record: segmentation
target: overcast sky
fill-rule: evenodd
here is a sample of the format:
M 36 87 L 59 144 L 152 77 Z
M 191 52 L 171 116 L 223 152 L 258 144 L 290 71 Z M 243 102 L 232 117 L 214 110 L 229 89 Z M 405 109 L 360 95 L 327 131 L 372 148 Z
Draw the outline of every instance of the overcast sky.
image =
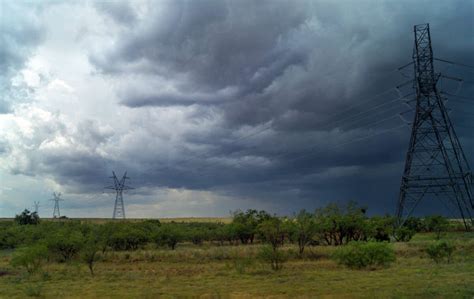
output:
M 410 133 L 411 113 L 404 113 L 404 120 L 397 115 L 410 109 L 400 98 L 412 99 L 412 90 L 403 87 L 400 93 L 394 88 L 413 77 L 412 66 L 397 72 L 398 67 L 410 62 L 413 48 L 413 25 L 430 22 L 434 56 L 474 65 L 474 1 L 302 1 L 197 0 L 193 1 L 0 1 L 0 217 L 11 217 L 40 200 L 40 216 L 50 217 L 53 209 L 52 191 L 63 192 L 62 214 L 72 217 L 112 217 L 114 194 L 103 192 L 113 169 L 120 176 L 127 170 L 131 180 L 127 183 L 135 188 L 124 195 L 127 217 L 228 216 L 229 210 L 255 208 L 286 216 L 303 208 L 311 210 L 331 202 L 358 201 L 377 214 L 394 212 Z M 447 101 L 454 123 L 469 160 L 474 163 L 474 101 Z M 438 70 L 446 74 L 474 81 L 474 70 L 437 63 Z M 472 84 L 457 85 L 444 80 L 441 89 L 469 97 L 474 90 Z

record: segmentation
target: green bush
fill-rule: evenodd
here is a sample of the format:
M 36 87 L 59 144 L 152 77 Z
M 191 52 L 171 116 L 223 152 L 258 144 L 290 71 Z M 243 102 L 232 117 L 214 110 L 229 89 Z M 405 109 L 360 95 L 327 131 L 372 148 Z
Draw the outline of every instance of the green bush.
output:
M 76 256 L 79 252 L 84 242 L 84 238 L 82 234 L 78 231 L 74 230 L 70 228 L 66 229 L 63 228 L 52 234 L 46 241 L 47 248 L 52 255 L 60 262 L 65 262 L 69 261 Z
M 86 238 L 81 250 L 81 260 L 86 263 L 89 269 L 92 276 L 94 275 L 94 265 L 98 258 L 99 257 L 98 252 L 102 249 L 102 245 L 101 241 L 100 236 L 96 231 L 92 231 Z
M 136 250 L 141 247 L 147 244 L 149 240 L 148 236 L 144 231 L 137 227 L 130 225 L 121 225 L 116 227 L 116 229 L 107 240 L 110 247 L 115 250 Z
M 237 239 L 237 234 L 234 228 L 234 225 L 230 224 L 226 224 L 224 225 L 220 225 L 214 229 L 211 233 L 211 238 L 213 241 L 217 241 L 220 245 L 224 245 L 224 242 L 228 242 L 232 245 L 238 238 Z
M 271 217 L 268 213 L 264 211 L 259 211 L 250 209 L 245 212 L 238 210 L 233 213 L 233 218 L 232 225 L 235 232 L 237 236 L 240 240 L 242 244 L 253 243 L 258 225 Z
M 186 234 L 188 239 L 195 245 L 202 245 L 202 244 L 207 238 L 208 240 L 208 233 L 205 229 L 201 228 L 188 228 Z
M 452 259 L 452 255 L 455 250 L 455 246 L 451 243 L 446 241 L 439 241 L 437 242 L 429 245 L 426 249 L 426 251 L 429 257 L 437 263 L 439 263 L 445 260 L 449 263 L 450 263 Z
M 371 231 L 371 228 L 367 220 L 366 212 L 366 208 L 358 206 L 355 202 L 350 202 L 345 206 L 341 206 L 335 203 L 330 204 L 323 208 L 318 209 L 315 213 L 315 222 L 322 240 L 329 245 L 339 245 L 346 244 L 352 241 L 364 241 L 368 239 Z
M 173 250 L 174 250 L 179 242 L 182 242 L 185 236 L 183 230 L 175 224 L 163 224 L 153 237 L 155 243 L 159 246 L 167 246 Z
M 46 247 L 42 245 L 37 245 L 29 247 L 20 248 L 15 251 L 11 260 L 11 265 L 14 267 L 22 267 L 26 269 L 29 274 L 33 273 L 38 271 L 42 266 L 43 262 L 47 259 L 48 255 L 48 251 Z
M 416 232 L 408 227 L 402 226 L 404 227 L 401 227 L 394 229 L 394 237 L 397 241 L 402 242 L 406 242 L 410 241 L 415 234 Z
M 261 247 L 258 253 L 258 256 L 261 260 L 270 264 L 272 269 L 276 271 L 281 269 L 284 263 L 285 262 L 286 262 L 288 258 L 286 253 L 277 247 L 275 247 L 268 245 L 266 245 Z
M 423 226 L 423 222 L 420 218 L 412 216 L 407 218 L 404 224 L 404 226 L 411 230 L 415 232 L 420 232 L 423 230 L 424 224 Z
M 292 241 L 298 244 L 299 254 L 302 255 L 306 246 L 312 242 L 315 235 L 316 235 L 317 229 L 314 218 L 314 215 L 304 210 L 301 210 L 293 221 L 286 221 L 284 224 L 286 225 L 286 229 L 289 233 Z
M 437 240 L 439 240 L 441 236 L 441 233 L 448 230 L 449 226 L 449 221 L 445 217 L 438 215 L 435 215 L 424 218 L 423 223 L 426 231 L 430 232 L 434 232 Z
M 263 242 L 268 243 L 275 249 L 279 246 L 283 245 L 284 239 L 286 234 L 285 227 L 281 219 L 277 217 L 272 217 L 265 220 L 260 223 L 257 228 L 260 238 Z
M 388 266 L 395 261 L 395 253 L 393 248 L 388 243 L 382 242 L 352 242 L 344 246 L 337 248 L 331 257 L 340 264 L 342 264 L 350 268 L 359 269 L 370 267 L 372 268 L 377 267 L 384 267 Z
M 249 257 L 236 257 L 236 258 L 232 260 L 232 266 L 238 274 L 243 274 L 250 268 L 254 265 L 255 261 L 253 258 Z
M 376 241 L 382 242 L 386 241 L 390 241 L 390 237 L 393 231 L 394 222 L 394 218 L 391 216 L 385 216 L 381 217 L 379 216 L 375 216 L 367 220 L 367 224 L 370 238 Z
M 30 212 L 29 210 L 25 209 L 20 215 L 16 215 L 15 218 L 15 222 L 19 224 L 20 225 L 37 225 L 39 222 L 39 217 L 37 213 L 35 212 Z
M 43 286 L 42 284 L 36 284 L 32 285 L 27 285 L 24 290 L 25 295 L 29 297 L 41 297 Z

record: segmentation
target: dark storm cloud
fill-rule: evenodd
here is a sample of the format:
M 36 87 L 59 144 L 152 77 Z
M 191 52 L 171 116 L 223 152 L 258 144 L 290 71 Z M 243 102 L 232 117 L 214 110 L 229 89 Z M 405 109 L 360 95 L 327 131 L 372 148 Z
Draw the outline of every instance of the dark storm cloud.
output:
M 394 89 L 384 93 L 378 99 L 355 108 L 348 113 L 338 113 L 407 80 L 413 73 L 408 67 L 402 76 L 395 70 L 410 61 L 413 42 L 413 25 L 430 21 L 435 55 L 472 63 L 474 46 L 472 38 L 472 3 L 464 1 L 422 1 L 418 2 L 370 1 L 317 2 L 313 1 L 176 1 L 140 21 L 131 34 L 120 36 L 116 47 L 90 59 L 100 71 L 119 77 L 131 73 L 146 77 L 149 82 L 166 80 L 176 87 L 172 93 L 160 91 L 159 84 L 148 88 L 137 89 L 132 85 L 122 95 L 122 104 L 135 108 L 150 106 L 197 105 L 212 106 L 224 116 L 220 127 L 187 139 L 188 142 L 210 145 L 214 150 L 204 155 L 183 151 L 185 158 L 166 168 L 152 162 L 147 169 L 153 183 L 174 187 L 212 189 L 262 198 L 276 198 L 280 194 L 290 194 L 302 201 L 319 198 L 356 199 L 374 204 L 377 210 L 387 210 L 386 199 L 380 199 L 385 190 L 391 190 L 390 200 L 395 199 L 403 164 L 404 154 L 408 145 L 409 127 L 396 116 L 409 108 L 400 101 L 369 114 L 363 112 L 400 96 Z M 253 138 L 231 143 L 233 129 L 271 123 L 273 129 Z M 472 144 L 466 131 L 460 131 L 467 144 Z M 350 119 L 350 115 L 363 116 Z
M 93 121 L 81 121 L 73 130 L 57 119 L 38 125 L 25 143 L 26 158 L 21 157 L 11 172 L 29 175 L 41 174 L 51 178 L 71 193 L 96 193 L 109 183 L 106 179 L 113 169 L 119 175 L 126 170 L 132 176 L 136 200 L 150 201 L 158 187 L 212 191 L 230 197 L 278 204 L 281 214 L 305 207 L 313 207 L 329 201 L 357 200 L 377 212 L 391 212 L 397 193 L 410 131 L 397 114 L 408 109 L 393 87 L 407 80 L 395 70 L 411 60 L 414 24 L 430 22 L 435 52 L 440 57 L 472 64 L 474 45 L 472 38 L 473 6 L 467 1 L 337 1 L 205 1 L 119 1 L 94 3 L 96 10 L 118 27 L 111 35 L 110 47 L 90 53 L 89 60 L 98 72 L 113 82 L 121 105 L 127 108 L 122 132 L 112 132 Z M 7 68 L 17 72 L 31 52 L 30 47 L 38 43 L 36 32 L 9 28 L 13 36 L 6 47 L 0 48 Z M 182 123 L 156 123 L 160 115 L 156 111 L 184 114 Z M 460 134 L 468 156 L 472 156 L 474 143 L 470 131 L 461 129 Z M 469 119 L 453 110 L 453 118 L 472 124 Z M 464 86 L 462 92 L 466 95 L 472 87 Z M 406 68 L 405 75 L 412 76 L 412 68 Z M 128 128 L 125 119 L 134 116 Z M 459 69 L 449 68 L 455 75 Z

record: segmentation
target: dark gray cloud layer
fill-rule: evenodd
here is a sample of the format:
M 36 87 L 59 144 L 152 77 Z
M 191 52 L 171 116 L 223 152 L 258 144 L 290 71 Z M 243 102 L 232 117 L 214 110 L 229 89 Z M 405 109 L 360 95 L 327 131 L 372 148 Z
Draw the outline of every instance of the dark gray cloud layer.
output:
M 473 65 L 473 3 L 468 1 L 270 1 L 206 1 L 153 1 L 140 5 L 133 2 L 102 2 L 95 5 L 97 11 L 120 27 L 112 46 L 90 54 L 89 59 L 99 73 L 107 76 L 115 85 L 120 104 L 133 110 L 182 109 L 189 112 L 187 121 L 196 127 L 182 135 L 178 143 L 169 138 L 170 148 L 153 123 L 142 119 L 129 133 L 135 136 L 120 154 L 107 158 L 93 150 L 103 143 L 120 144 L 120 136 L 107 135 L 93 125 L 84 125 L 80 131 L 74 133 L 89 150 L 81 153 L 50 153 L 41 157 L 39 164 L 61 184 L 67 185 L 76 192 L 85 186 L 99 188 L 99 179 L 112 169 L 128 169 L 144 195 L 153 186 L 213 191 L 230 196 L 279 203 L 279 212 L 285 213 L 331 200 L 355 200 L 367 204 L 376 212 L 391 212 L 395 204 L 410 129 L 397 115 L 408 108 L 398 99 L 399 95 L 393 87 L 408 79 L 395 70 L 411 60 L 414 24 L 430 22 L 435 55 Z M 473 126 L 472 120 L 462 113 L 467 109 L 453 103 L 453 119 L 468 126 Z M 469 158 L 474 152 L 472 135 L 468 129 L 459 128 Z M 451 74 L 472 78 L 472 74 L 461 69 L 449 68 Z M 464 85 L 461 95 L 470 95 L 472 86 Z M 412 76 L 412 70 L 408 68 L 403 75 Z M 446 83 L 446 89 L 457 88 Z

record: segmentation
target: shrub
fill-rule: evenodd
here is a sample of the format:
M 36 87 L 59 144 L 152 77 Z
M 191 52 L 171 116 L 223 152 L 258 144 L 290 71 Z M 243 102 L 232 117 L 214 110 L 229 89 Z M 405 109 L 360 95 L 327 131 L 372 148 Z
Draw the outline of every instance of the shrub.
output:
M 17 249 L 14 253 L 10 264 L 14 267 L 24 267 L 30 274 L 38 271 L 41 267 L 43 263 L 46 259 L 48 255 L 47 249 L 43 244 L 34 246 Z
M 166 225 L 162 225 L 158 231 L 154 236 L 153 238 L 156 244 L 159 246 L 167 245 L 169 247 L 173 250 L 177 247 L 175 246 L 184 239 L 184 234 L 181 228 L 179 227 L 175 224 L 168 224 Z
M 253 243 L 257 227 L 260 223 L 272 217 L 268 213 L 264 211 L 259 211 L 250 209 L 245 212 L 238 210 L 233 213 L 233 219 L 232 223 L 233 227 L 237 236 L 240 240 L 242 244 Z
M 254 263 L 254 259 L 249 257 L 235 257 L 237 258 L 233 259 L 233 267 L 239 275 L 240 274 L 244 274 L 247 270 L 248 268 L 252 267 Z
M 381 242 L 390 241 L 390 237 L 393 233 L 394 221 L 394 216 L 384 215 L 386 216 L 375 216 L 370 218 L 365 222 L 367 222 L 368 232 L 370 239 Z
M 413 216 L 407 218 L 404 224 L 404 226 L 411 230 L 415 232 L 421 232 L 423 228 L 423 223 L 421 219 Z
M 410 241 L 415 234 L 417 232 L 407 227 L 404 226 L 394 229 L 394 234 L 393 234 L 395 239 L 400 242 L 406 242 Z
M 365 208 L 357 206 L 356 202 L 349 202 L 346 206 L 342 207 L 337 204 L 330 204 L 323 208 L 315 211 L 315 220 L 320 234 L 323 240 L 329 245 L 341 245 L 353 241 L 367 240 L 371 228 L 368 224 Z
M 314 219 L 313 215 L 302 209 L 298 214 L 294 222 L 290 225 L 291 237 L 293 241 L 297 242 L 299 250 L 299 255 L 303 254 L 306 245 L 312 242 L 314 236 L 315 236 L 317 229 Z
M 275 249 L 279 246 L 283 245 L 284 240 L 286 232 L 285 233 L 283 222 L 279 218 L 275 217 L 270 218 L 265 220 L 258 225 L 258 232 L 262 241 L 268 243 Z
M 29 297 L 41 297 L 43 286 L 42 284 L 37 284 L 33 285 L 27 285 L 24 290 L 25 295 Z
M 65 262 L 70 260 L 77 255 L 83 245 L 84 239 L 81 233 L 77 231 L 70 229 L 61 229 L 47 238 L 46 243 L 48 249 L 50 253 L 56 256 L 57 260 L 61 262 Z
M 452 258 L 452 255 L 455 249 L 455 247 L 452 243 L 445 241 L 439 241 L 430 245 L 426 248 L 426 251 L 430 258 L 436 262 L 437 263 L 441 263 L 445 258 L 447 262 L 450 263 Z
M 87 238 L 85 242 L 84 243 L 81 254 L 81 260 L 86 263 L 89 269 L 92 276 L 94 275 L 94 263 L 97 261 L 98 257 L 98 251 L 102 248 L 100 240 L 98 236 L 98 234 L 95 234 L 91 233 Z
M 395 253 L 390 244 L 383 242 L 352 242 L 336 249 L 332 256 L 339 264 L 342 264 L 350 268 L 359 269 L 370 267 L 384 267 L 388 266 L 395 261 Z
M 37 225 L 39 222 L 39 217 L 36 212 L 32 212 L 32 214 L 29 210 L 25 209 L 20 215 L 16 215 L 15 218 L 15 222 L 19 224 L 20 225 Z
M 258 254 L 258 257 L 265 262 L 270 263 L 272 269 L 276 271 L 281 269 L 283 265 L 283 263 L 287 261 L 287 257 L 286 253 L 277 247 L 273 247 L 268 245 L 262 246 Z
M 201 228 L 188 228 L 187 231 L 187 238 L 195 245 L 202 245 L 203 241 L 204 241 L 208 238 L 208 234 L 207 231 Z
M 224 242 L 227 241 L 232 245 L 234 241 L 238 239 L 234 227 L 234 225 L 230 224 L 224 224 L 226 225 L 221 225 L 212 231 L 212 238 L 214 241 L 218 241 L 220 245 L 224 245 Z
M 449 227 L 449 222 L 445 217 L 438 215 L 434 215 L 432 216 L 426 217 L 423 222 L 426 230 L 429 232 L 434 232 L 436 236 L 436 239 L 439 240 L 442 232 L 447 230 Z
M 117 250 L 136 250 L 147 243 L 149 239 L 144 231 L 138 228 L 132 226 L 126 225 L 116 226 L 116 229 L 108 239 L 108 244 L 112 249 Z

